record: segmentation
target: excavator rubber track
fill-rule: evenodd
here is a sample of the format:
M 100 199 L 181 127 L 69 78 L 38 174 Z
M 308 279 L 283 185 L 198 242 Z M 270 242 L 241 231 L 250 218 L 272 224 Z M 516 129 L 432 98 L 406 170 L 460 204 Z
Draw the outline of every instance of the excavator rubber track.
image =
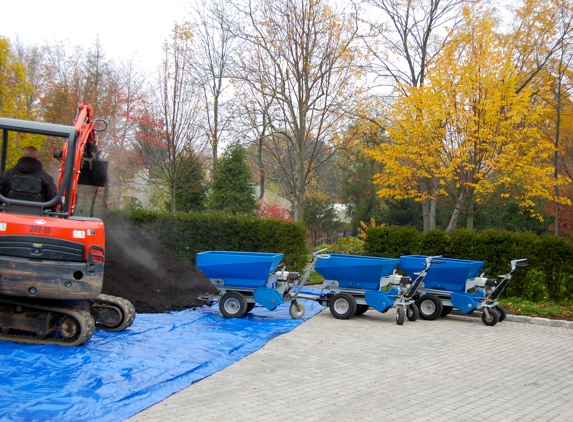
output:
M 121 331 L 131 326 L 135 318 L 135 309 L 132 303 L 126 299 L 110 295 L 100 294 L 97 298 L 91 301 L 90 312 L 95 321 L 96 329 L 112 331 Z
M 95 321 L 88 311 L 74 307 L 45 305 L 1 298 L 0 303 L 0 340 L 5 340 L 20 343 L 44 345 L 51 344 L 66 346 L 77 346 L 83 344 L 91 338 L 95 330 Z

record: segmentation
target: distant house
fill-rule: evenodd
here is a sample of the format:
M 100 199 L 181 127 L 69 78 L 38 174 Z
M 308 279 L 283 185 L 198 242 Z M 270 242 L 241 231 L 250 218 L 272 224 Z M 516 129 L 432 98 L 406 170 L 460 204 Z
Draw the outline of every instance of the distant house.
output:
M 291 209 L 291 202 L 277 194 L 273 193 L 266 189 L 263 197 L 263 201 L 267 204 L 276 204 L 283 208 Z M 260 192 L 260 186 L 256 185 L 255 188 L 255 194 L 258 199 Z

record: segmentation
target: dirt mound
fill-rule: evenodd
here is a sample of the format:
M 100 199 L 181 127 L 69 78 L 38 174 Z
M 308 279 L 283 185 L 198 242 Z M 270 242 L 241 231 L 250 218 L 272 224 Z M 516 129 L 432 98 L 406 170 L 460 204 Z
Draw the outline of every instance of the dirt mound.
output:
M 171 311 L 176 311 L 202 305 L 197 299 L 200 295 L 216 292 L 208 278 L 198 269 L 186 263 L 143 235 L 138 229 L 121 226 L 107 226 L 106 231 L 106 260 L 102 293 L 122 297 L 132 301 L 137 313 L 161 313 Z

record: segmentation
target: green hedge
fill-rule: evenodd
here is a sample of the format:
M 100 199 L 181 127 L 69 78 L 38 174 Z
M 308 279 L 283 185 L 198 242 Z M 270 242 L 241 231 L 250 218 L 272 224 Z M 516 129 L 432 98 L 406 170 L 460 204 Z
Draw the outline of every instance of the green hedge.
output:
M 307 263 L 308 249 L 306 245 L 306 232 L 301 224 L 272 219 L 262 219 L 251 216 L 231 216 L 226 214 L 210 213 L 179 213 L 175 214 L 138 210 L 128 212 L 111 212 L 102 217 L 107 227 L 127 224 L 140 228 L 143 233 L 189 263 L 195 266 L 197 253 L 210 250 L 283 253 L 285 263 L 288 259 L 293 261 L 293 268 L 302 270 Z
M 434 230 L 423 233 L 409 227 L 383 226 L 368 229 L 364 245 L 364 253 L 371 256 L 398 257 L 402 255 L 418 254 L 431 256 L 438 255 L 452 258 L 485 261 L 485 268 L 491 268 L 490 277 L 507 273 L 511 259 L 528 258 L 529 267 L 525 277 L 517 276 L 508 286 L 505 295 L 519 297 L 527 300 L 538 301 L 545 298 L 560 301 L 573 299 L 573 244 L 562 238 L 547 234 L 539 236 L 529 232 L 513 232 L 502 230 L 473 231 L 460 229 L 447 233 L 441 230 Z

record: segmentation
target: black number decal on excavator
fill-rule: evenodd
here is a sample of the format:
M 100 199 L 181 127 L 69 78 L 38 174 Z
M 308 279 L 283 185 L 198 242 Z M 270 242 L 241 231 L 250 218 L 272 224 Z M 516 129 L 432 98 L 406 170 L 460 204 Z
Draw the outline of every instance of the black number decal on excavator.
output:
M 50 234 L 51 232 L 51 227 L 45 227 L 38 225 L 30 225 L 30 233 L 39 233 Z

